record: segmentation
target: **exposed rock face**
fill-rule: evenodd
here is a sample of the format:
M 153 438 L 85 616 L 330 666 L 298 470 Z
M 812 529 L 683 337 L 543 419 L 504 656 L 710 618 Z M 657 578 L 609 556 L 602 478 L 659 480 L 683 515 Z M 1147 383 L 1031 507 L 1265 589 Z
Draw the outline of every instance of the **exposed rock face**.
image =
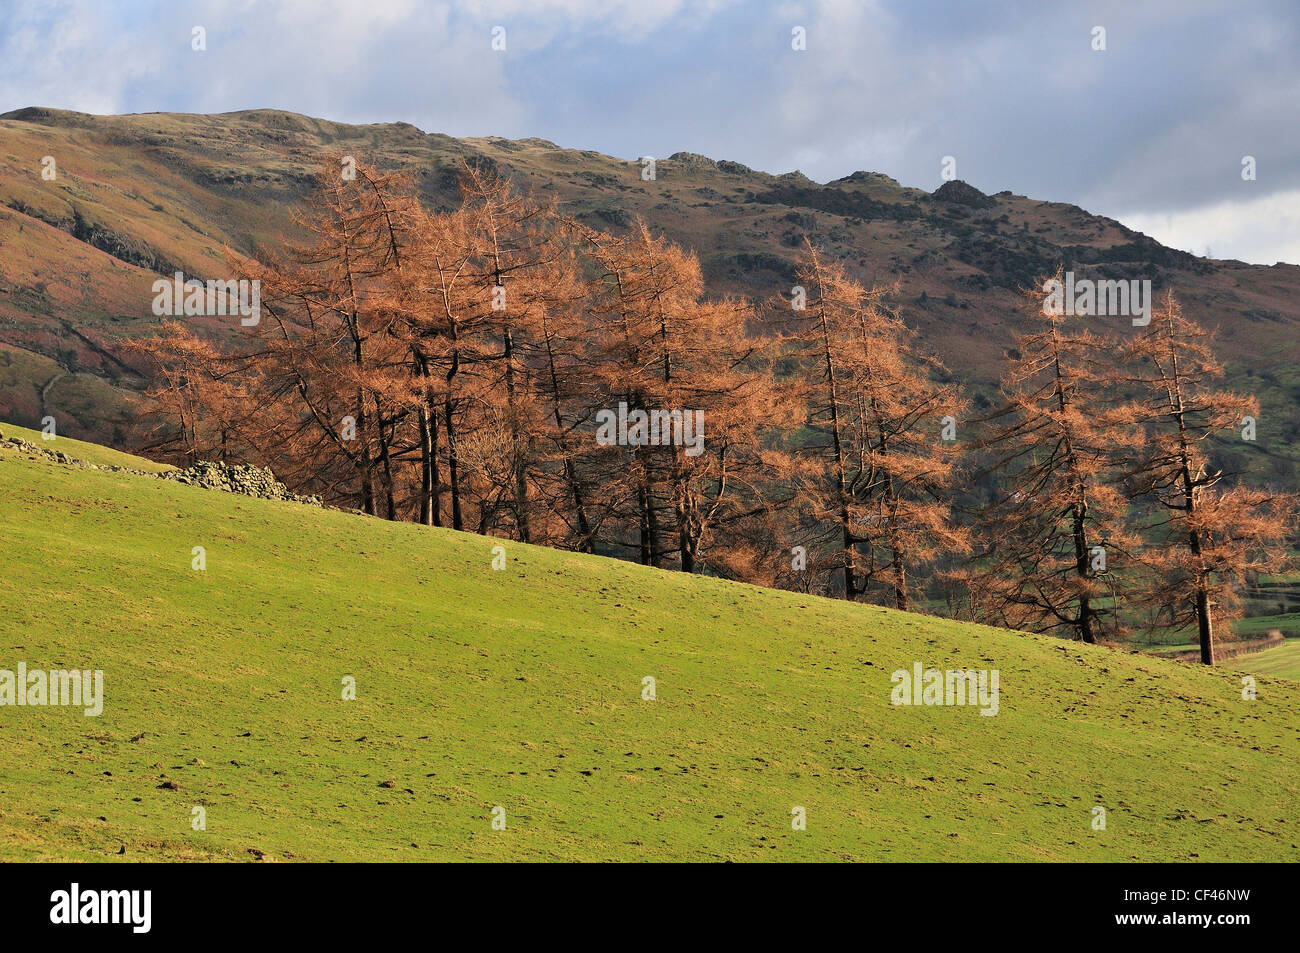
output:
M 317 506 L 323 505 L 319 497 L 295 495 L 283 484 L 276 480 L 271 469 L 247 465 L 203 461 L 184 469 L 155 473 L 120 466 L 103 466 L 72 458 L 63 452 L 38 446 L 17 438 L 5 438 L 0 433 L 0 449 L 12 450 L 47 459 L 60 464 L 87 469 L 127 473 L 140 476 L 171 481 L 207 489 L 215 489 L 263 499 L 292 501 Z
M 832 181 L 827 185 L 836 186 L 843 186 L 853 184 L 882 185 L 898 189 L 901 187 L 897 180 L 887 175 L 877 172 L 871 172 L 859 170 L 841 178 Z
M 677 152 L 668 157 L 669 162 L 677 163 L 682 167 L 689 170 L 711 170 L 717 168 L 717 164 L 713 159 L 696 153 L 686 152 Z
M 952 180 L 945 183 L 932 193 L 932 200 L 951 203 L 973 208 L 989 208 L 997 205 L 996 200 L 965 182 L 961 180 Z

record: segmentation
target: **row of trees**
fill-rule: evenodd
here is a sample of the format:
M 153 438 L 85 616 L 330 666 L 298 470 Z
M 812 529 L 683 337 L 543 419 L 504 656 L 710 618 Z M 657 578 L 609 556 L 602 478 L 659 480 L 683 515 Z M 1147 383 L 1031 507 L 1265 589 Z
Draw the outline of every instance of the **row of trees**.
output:
M 261 282 L 262 317 L 244 348 L 221 353 L 203 336 L 173 322 L 142 348 L 159 369 L 151 396 L 164 422 L 162 446 L 185 457 L 249 457 L 272 462 L 284 480 L 371 514 L 592 552 L 632 555 L 650 565 L 696 570 L 701 551 L 724 525 L 761 521 L 770 508 L 759 492 L 764 453 L 759 437 L 777 407 L 785 406 L 770 372 L 770 353 L 756 336 L 752 307 L 737 301 L 705 301 L 698 260 L 642 227 L 620 238 L 592 230 L 513 193 L 507 183 L 471 166 L 465 169 L 461 207 L 433 215 L 419 205 L 407 179 L 358 165 L 353 181 L 324 171 L 310 207 L 297 222 L 313 240 L 255 264 L 239 277 Z M 622 402 L 632 410 L 703 409 L 707 434 L 702 455 L 687 455 L 681 445 L 601 446 L 593 439 L 596 413 Z M 719 571 L 745 572 L 722 558 Z
M 961 613 L 1029 629 L 1064 628 L 1086 641 L 1118 637 L 1131 626 L 1199 627 L 1204 661 L 1212 661 L 1213 618 L 1232 609 L 1232 594 L 1248 574 L 1277 566 L 1285 551 L 1283 514 L 1290 500 L 1241 488 L 1211 468 L 1207 442 L 1254 410 L 1251 401 L 1219 391 L 1207 337 L 1168 298 L 1143 334 L 1121 350 L 1029 299 L 1033 330 L 1019 338 L 1004 384 L 1005 405 L 977 426 L 957 384 L 918 345 L 885 288 L 863 288 L 807 241 L 794 290 L 768 306 L 706 298 L 698 259 L 640 225 L 619 236 L 593 230 L 527 198 L 487 170 L 465 166 L 460 207 L 436 214 L 421 206 L 408 179 L 360 165 L 350 180 L 328 163 L 298 223 L 309 239 L 244 267 L 240 277 L 261 282 L 262 321 L 230 349 L 173 321 L 139 348 L 155 366 L 156 444 L 180 458 L 249 459 L 271 464 L 288 484 L 371 514 L 638 560 L 645 564 L 911 607 L 933 605 L 941 590 L 965 592 Z M 673 442 L 609 444 L 596 440 L 596 414 L 623 404 L 631 411 L 701 410 L 705 439 L 698 455 Z

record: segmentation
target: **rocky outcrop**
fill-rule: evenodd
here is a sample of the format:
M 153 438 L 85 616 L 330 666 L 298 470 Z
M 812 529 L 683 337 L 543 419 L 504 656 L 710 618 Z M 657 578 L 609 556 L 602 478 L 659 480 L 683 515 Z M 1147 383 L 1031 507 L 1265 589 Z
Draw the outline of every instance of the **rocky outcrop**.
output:
M 994 207 L 998 204 L 996 200 L 982 192 L 976 188 L 961 180 L 952 180 L 945 183 L 933 192 L 931 198 L 935 201 L 945 202 L 977 209 Z

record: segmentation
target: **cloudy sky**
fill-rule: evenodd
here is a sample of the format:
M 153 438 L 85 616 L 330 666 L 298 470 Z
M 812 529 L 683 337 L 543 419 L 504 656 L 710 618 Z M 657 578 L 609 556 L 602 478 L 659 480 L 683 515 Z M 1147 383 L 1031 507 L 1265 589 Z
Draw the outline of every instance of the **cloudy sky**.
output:
M 1191 252 L 1260 263 L 1300 262 L 1300 5 L 1294 0 L 1127 0 L 1067 3 L 912 0 L 482 0 L 0 0 L 0 111 L 34 104 L 101 113 L 157 111 L 216 112 L 270 106 L 346 122 L 408 121 L 427 131 L 461 135 L 534 136 L 627 158 L 692 151 L 778 173 L 797 169 L 822 182 L 860 170 L 883 172 L 912 187 L 937 188 L 945 155 L 955 157 L 957 176 L 988 192 L 1003 190 L 1082 205 Z M 205 30 L 206 50 L 191 49 L 194 27 Z M 1244 156 L 1255 157 L 1256 179 L 1241 176 Z M 806 49 L 794 50 L 795 28 L 802 28 Z

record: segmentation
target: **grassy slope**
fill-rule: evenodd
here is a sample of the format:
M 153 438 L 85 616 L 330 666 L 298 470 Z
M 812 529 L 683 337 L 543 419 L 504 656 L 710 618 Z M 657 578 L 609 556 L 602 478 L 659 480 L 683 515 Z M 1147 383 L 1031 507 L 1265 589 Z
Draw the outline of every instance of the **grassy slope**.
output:
M 508 569 L 490 569 L 493 540 L 100 471 L 77 470 L 0 451 L 0 666 L 103 668 L 107 702 L 98 720 L 68 708 L 1 708 L 0 857 L 29 859 L 187 858 L 344 860 L 491 859 L 1296 860 L 1300 685 L 1261 676 L 1258 701 L 1242 702 L 1238 675 L 1140 656 L 508 543 Z M 989 719 L 972 708 L 891 707 L 889 673 L 912 664 L 1000 669 L 1001 713 Z M 207 831 L 190 830 L 191 806 L 207 806 Z M 807 807 L 807 831 L 791 831 L 791 806 Z M 340 679 L 356 676 L 357 701 L 340 700 Z M 640 700 L 642 676 L 657 678 L 658 700 Z M 1090 829 L 1093 804 L 1109 810 L 1105 832 Z M 207 547 L 207 572 L 189 568 L 194 545 Z M 488 812 L 505 806 L 509 828 L 493 832 Z
M 176 469 L 172 466 L 159 463 L 95 444 L 59 436 L 45 441 L 41 432 L 7 423 L 0 424 L 0 436 L 20 439 L 47 450 L 63 452 L 72 458 L 101 466 L 119 466 L 151 472 L 163 472 Z

